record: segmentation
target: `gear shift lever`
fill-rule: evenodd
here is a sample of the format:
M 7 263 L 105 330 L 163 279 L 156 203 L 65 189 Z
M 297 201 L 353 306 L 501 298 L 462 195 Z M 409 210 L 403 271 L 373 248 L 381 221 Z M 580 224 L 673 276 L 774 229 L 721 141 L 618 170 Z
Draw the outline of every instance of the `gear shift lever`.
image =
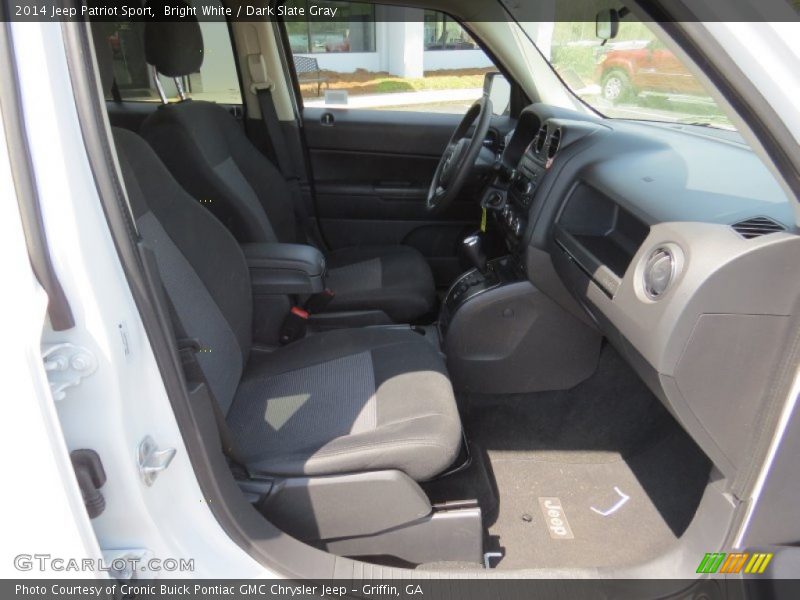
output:
M 485 252 L 483 251 L 481 238 L 477 235 L 470 235 L 461 242 L 465 253 L 469 260 L 478 271 L 482 274 L 486 274 L 487 270 L 487 258 Z

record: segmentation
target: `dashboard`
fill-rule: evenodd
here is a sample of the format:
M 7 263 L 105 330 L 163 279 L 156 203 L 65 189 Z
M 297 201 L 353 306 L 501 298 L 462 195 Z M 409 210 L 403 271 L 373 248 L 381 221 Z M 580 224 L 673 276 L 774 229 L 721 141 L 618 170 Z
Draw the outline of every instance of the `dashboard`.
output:
M 751 431 L 757 421 L 782 342 L 789 335 L 791 318 L 800 294 L 800 245 L 791 204 L 773 176 L 737 133 L 686 125 L 604 119 L 535 103 L 523 111 L 513 131 L 506 137 L 499 175 L 486 191 L 483 200 L 512 255 L 518 259 L 531 283 L 603 333 L 723 472 L 732 476 L 743 463 L 746 446 L 737 432 Z

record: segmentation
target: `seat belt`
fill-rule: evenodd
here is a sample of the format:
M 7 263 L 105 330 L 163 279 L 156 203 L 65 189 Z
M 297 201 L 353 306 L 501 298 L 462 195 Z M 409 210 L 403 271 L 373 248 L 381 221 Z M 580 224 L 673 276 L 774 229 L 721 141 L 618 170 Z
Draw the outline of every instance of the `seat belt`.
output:
M 207 397 L 211 405 L 220 438 L 223 453 L 232 465 L 248 474 L 247 469 L 232 432 L 218 403 L 197 358 L 197 354 L 201 348 L 199 341 L 188 336 L 178 315 L 174 305 L 165 288 L 163 292 L 168 308 L 173 331 L 187 384 L 202 384 L 205 388 Z
M 288 146 L 280 123 L 272 94 L 272 84 L 266 82 L 256 86 L 255 90 L 263 120 L 265 124 L 270 142 L 277 161 L 279 170 L 287 181 L 299 179 L 286 150 Z
M 287 151 L 289 147 L 278 116 L 272 92 L 274 85 L 268 76 L 264 56 L 260 53 L 246 55 L 251 82 L 251 89 L 257 98 L 261 115 L 267 131 L 267 135 L 277 162 L 278 169 L 289 186 L 296 219 L 304 239 L 316 246 L 312 241 L 314 237 L 309 230 L 309 214 L 303 198 L 298 175 Z

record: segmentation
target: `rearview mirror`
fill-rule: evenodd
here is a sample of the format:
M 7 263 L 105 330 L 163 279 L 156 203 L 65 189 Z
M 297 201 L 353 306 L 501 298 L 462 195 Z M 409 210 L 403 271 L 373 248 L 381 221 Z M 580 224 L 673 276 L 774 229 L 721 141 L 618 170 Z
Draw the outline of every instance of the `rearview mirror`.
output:
M 596 18 L 596 36 L 605 41 L 615 38 L 619 31 L 619 24 L 620 16 L 617 10 L 613 9 L 605 9 L 598 12 Z
M 490 72 L 485 74 L 483 88 L 483 93 L 491 99 L 494 114 L 499 115 L 507 115 L 510 109 L 511 86 L 507 79 L 500 72 Z

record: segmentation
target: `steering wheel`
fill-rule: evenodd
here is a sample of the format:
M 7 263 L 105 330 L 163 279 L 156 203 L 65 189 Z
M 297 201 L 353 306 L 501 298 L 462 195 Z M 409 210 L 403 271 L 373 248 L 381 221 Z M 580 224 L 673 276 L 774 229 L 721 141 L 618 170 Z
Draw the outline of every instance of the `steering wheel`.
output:
M 485 94 L 471 106 L 451 137 L 434 174 L 428 193 L 426 203 L 427 210 L 432 213 L 440 212 L 450 205 L 464 186 L 480 152 L 489 127 L 492 114 L 492 102 Z M 471 138 L 465 137 L 474 122 L 475 128 Z

